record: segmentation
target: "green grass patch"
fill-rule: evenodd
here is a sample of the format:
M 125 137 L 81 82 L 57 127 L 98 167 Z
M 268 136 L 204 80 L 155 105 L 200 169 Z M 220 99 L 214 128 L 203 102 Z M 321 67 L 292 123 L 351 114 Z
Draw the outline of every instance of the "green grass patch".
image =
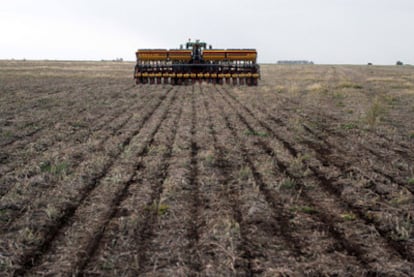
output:
M 342 108 L 346 106 L 343 100 L 347 97 L 346 96 L 340 92 L 335 92 L 337 93 L 334 93 L 332 97 L 336 100 L 335 102 L 335 106 L 339 108 Z
M 402 84 L 402 85 L 397 84 L 395 85 L 391 85 L 390 88 L 393 89 L 410 89 L 411 87 L 407 85 Z
M 6 259 L 4 256 L 1 260 L 0 258 L 0 272 L 5 272 L 6 270 L 10 270 L 12 267 L 12 265 L 10 261 L 6 260 Z
M 166 214 L 167 214 L 168 211 L 170 207 L 168 205 L 161 203 L 157 203 L 155 200 L 152 204 L 146 207 L 145 206 L 145 210 L 156 213 L 158 216 L 162 216 Z
M 306 206 L 296 206 L 290 209 L 295 212 L 302 212 L 308 214 L 317 214 L 318 212 L 314 207 Z
M 317 214 L 318 212 L 314 207 L 304 206 L 302 206 L 300 210 L 305 213 L 310 214 Z
M 76 122 L 72 122 L 70 125 L 75 128 L 87 128 L 88 126 L 88 124 L 84 122 L 80 121 L 74 121 Z
M 52 166 L 50 162 L 48 161 L 44 162 L 43 161 L 40 165 L 40 169 L 42 173 L 50 173 L 51 171 Z
M 345 123 L 340 125 L 341 129 L 346 130 L 350 130 L 359 128 L 357 127 L 359 126 L 355 123 L 351 122 L 349 123 Z
M 24 124 L 21 129 L 31 128 L 34 129 L 39 128 L 39 125 L 34 122 L 29 122 L 25 124 Z
M 170 207 L 168 205 L 161 203 L 158 206 L 157 212 L 159 217 L 160 216 L 165 215 L 168 211 Z
M 414 176 L 413 178 L 409 178 L 407 182 L 408 182 L 409 185 L 414 186 Z
M 376 98 L 369 109 L 366 113 L 366 119 L 367 123 L 371 126 L 375 125 L 376 123 L 380 121 L 381 117 L 383 117 L 386 113 L 387 112 L 386 108 L 382 102 L 377 98 Z
M 1 135 L 5 138 L 12 138 L 14 136 L 13 132 L 12 132 L 8 130 L 6 131 L 0 132 Z
M 247 180 L 251 174 L 252 173 L 249 167 L 243 167 L 239 170 L 239 174 L 238 174 L 240 179 L 243 180 Z
M 69 168 L 69 164 L 65 162 L 57 163 L 58 164 L 53 164 L 49 161 L 45 161 L 47 162 L 42 162 L 39 167 L 42 173 L 48 173 L 56 175 L 62 175 L 67 173 Z
M 350 82 L 345 82 L 340 84 L 339 84 L 337 88 L 346 88 L 359 89 L 363 89 L 363 86 L 362 85 Z
M 345 107 L 345 103 L 342 101 L 340 101 L 336 103 L 336 107 L 341 108 Z
M 47 98 L 41 98 L 37 100 L 37 103 L 41 106 L 45 106 L 51 103 L 51 99 Z
M 294 189 L 296 186 L 296 181 L 293 179 L 289 177 L 285 179 L 282 183 L 280 187 L 280 188 L 288 190 Z
M 343 220 L 348 221 L 354 221 L 356 219 L 356 215 L 352 213 L 345 213 L 340 215 Z
M 342 100 L 346 98 L 347 97 L 343 94 L 339 92 L 337 92 L 333 94 L 333 98 L 337 100 Z
M 6 223 L 7 222 L 10 220 L 9 213 L 6 209 L 2 210 L 4 209 L 0 209 L 0 222 Z
M 107 261 L 103 261 L 101 264 L 101 269 L 107 271 L 114 269 L 115 265 L 112 261 L 105 260 Z
M 208 153 L 205 157 L 205 161 L 208 166 L 214 166 L 216 163 L 216 158 L 213 153 Z
M 397 221 L 396 224 L 395 228 L 391 236 L 393 240 L 400 241 L 406 241 L 410 239 L 414 228 L 414 226 L 410 220 L 405 220 L 401 221 Z
M 245 133 L 245 135 L 250 136 L 266 137 L 268 136 L 268 133 L 264 132 L 260 132 L 253 130 L 246 130 Z
M 385 96 L 385 100 L 389 105 L 394 106 L 398 104 L 400 103 L 398 102 L 400 102 L 398 97 L 394 96 Z

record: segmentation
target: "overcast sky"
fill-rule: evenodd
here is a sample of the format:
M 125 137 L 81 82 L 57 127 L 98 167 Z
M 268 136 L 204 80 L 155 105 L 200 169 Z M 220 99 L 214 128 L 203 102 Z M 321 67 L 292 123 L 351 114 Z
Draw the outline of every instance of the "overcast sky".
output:
M 365 64 L 369 62 L 376 64 L 394 64 L 398 60 L 414 65 L 414 0 L 197 0 L 53 0 L 0 0 L 0 59 L 56 59 L 95 60 L 121 58 L 128 60 L 135 60 L 134 53 L 137 48 L 175 48 L 189 39 L 201 39 L 218 48 L 257 48 L 259 55 L 259 62 L 274 62 L 278 60 L 293 59 L 311 60 L 316 63 L 339 64 Z

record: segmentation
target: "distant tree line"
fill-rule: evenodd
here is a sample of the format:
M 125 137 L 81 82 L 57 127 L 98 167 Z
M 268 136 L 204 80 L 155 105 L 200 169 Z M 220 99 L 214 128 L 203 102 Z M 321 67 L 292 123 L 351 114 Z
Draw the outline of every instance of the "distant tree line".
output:
M 276 62 L 278 63 L 276 64 L 314 64 L 314 62 L 313 61 L 301 60 L 280 60 Z
M 116 58 L 114 59 L 111 60 L 113 62 L 123 62 L 123 58 Z M 101 61 L 103 62 L 110 61 L 110 60 L 106 60 L 102 59 Z

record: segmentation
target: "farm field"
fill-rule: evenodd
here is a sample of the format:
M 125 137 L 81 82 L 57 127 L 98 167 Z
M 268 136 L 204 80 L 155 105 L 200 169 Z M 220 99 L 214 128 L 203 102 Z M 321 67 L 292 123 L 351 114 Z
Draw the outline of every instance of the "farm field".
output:
M 414 67 L 400 66 L 262 65 L 262 78 L 258 87 L 200 84 L 185 86 L 157 85 L 135 85 L 132 78 L 134 63 L 98 62 L 64 62 L 0 61 L 0 276 L 54 276 L 58 275 L 103 276 L 412 276 L 414 263 Z

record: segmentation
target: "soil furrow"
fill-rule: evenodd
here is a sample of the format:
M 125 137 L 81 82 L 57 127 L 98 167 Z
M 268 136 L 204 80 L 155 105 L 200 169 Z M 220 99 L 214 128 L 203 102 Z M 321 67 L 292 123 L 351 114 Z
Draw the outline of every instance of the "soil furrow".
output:
M 218 170 L 218 177 L 220 184 L 223 188 L 222 197 L 225 197 L 232 210 L 232 219 L 237 222 L 238 225 L 245 229 L 240 206 L 240 194 L 235 185 L 232 185 L 232 177 L 236 170 L 233 163 L 229 162 L 230 156 L 226 148 L 219 143 L 218 135 L 216 131 L 217 126 L 213 122 L 212 115 L 213 113 L 209 106 L 209 103 L 205 98 L 203 103 L 206 111 L 207 111 L 208 127 L 212 137 L 215 157 L 215 166 Z M 252 269 L 250 253 L 243 253 L 248 251 L 248 239 L 245 235 L 245 232 L 240 232 L 241 240 L 238 245 L 230 245 L 235 248 L 244 249 L 241 251 L 232 251 L 231 256 L 235 256 L 232 262 L 232 269 L 238 273 L 247 276 L 252 276 Z M 210 92 L 204 92 L 208 94 Z M 221 135 L 223 135 L 222 131 Z
M 191 174 L 191 117 L 192 113 L 191 102 L 192 92 L 187 90 L 181 95 L 180 108 L 180 117 L 171 150 L 171 157 L 168 161 L 168 171 L 161 181 L 158 177 L 157 170 L 165 162 L 149 156 L 148 165 L 142 175 L 142 184 L 138 186 L 125 207 L 130 207 L 136 203 L 130 214 L 122 218 L 125 223 L 114 225 L 123 233 L 115 247 L 109 247 L 110 251 L 105 253 L 104 260 L 111 261 L 114 265 L 113 270 L 119 270 L 126 274 L 153 275 L 155 271 L 168 276 L 187 275 L 194 271 L 191 266 L 188 247 L 190 243 L 188 235 L 190 228 L 189 224 L 192 217 L 190 212 L 192 208 L 191 190 L 189 178 Z M 158 140 L 161 146 L 172 142 L 171 136 L 160 136 Z M 124 249 L 130 255 L 116 258 L 110 253 L 117 253 L 117 249 Z M 127 263 L 132 265 L 128 270 L 123 270 L 122 265 Z M 159 201 L 149 202 L 153 197 L 159 197 Z M 121 227 L 125 225 L 130 226 L 128 231 Z M 167 131 L 172 131 L 170 126 Z
M 296 256 L 301 256 L 301 247 L 294 238 L 290 235 L 291 233 L 289 221 L 289 216 L 286 211 L 284 211 L 283 205 L 280 199 L 277 199 L 277 195 L 273 193 L 269 190 L 267 185 L 265 184 L 261 175 L 256 168 L 251 158 L 249 158 L 248 152 L 246 148 L 242 148 L 242 153 L 244 160 L 248 165 L 251 169 L 255 180 L 269 205 L 275 210 L 275 216 L 277 221 L 280 222 L 280 229 L 282 234 L 286 239 L 288 241 L 292 242 L 292 250 Z M 237 115 L 239 119 L 247 128 L 249 132 L 254 133 L 258 133 L 236 109 L 220 91 L 219 93 L 230 108 L 234 110 Z M 263 141 L 259 139 L 258 142 L 268 156 L 274 157 L 274 151 Z M 237 133 L 233 129 L 232 131 L 236 137 Z M 284 147 L 286 144 L 284 141 L 283 143 Z
M 102 239 L 109 222 L 114 218 L 119 210 L 120 204 L 129 196 L 129 189 L 132 184 L 134 184 L 137 178 L 137 174 L 144 166 L 141 159 L 147 155 L 151 146 L 153 146 L 155 135 L 159 132 L 160 128 L 169 114 L 171 105 L 176 101 L 177 96 L 175 94 L 163 113 L 161 118 L 155 127 L 151 132 L 148 139 L 147 138 L 146 143 L 136 155 L 137 162 L 133 165 L 134 169 L 133 173 L 125 184 L 112 200 L 112 202 L 109 214 L 103 221 L 97 232 L 93 235 L 86 248 L 86 255 L 76 263 L 75 269 L 82 275 L 85 268 L 97 249 Z M 163 157 L 163 165 L 159 170 L 168 170 L 168 163 L 164 161 L 171 155 L 172 142 L 166 153 Z M 159 184 L 154 187 L 154 191 L 151 203 L 155 201 L 159 201 L 159 196 L 161 188 Z M 165 171 L 161 171 L 159 176 L 155 179 L 165 179 L 166 176 Z M 148 218 L 148 224 L 152 221 Z M 175 124 L 177 124 L 177 120 Z
M 72 203 L 66 203 L 64 207 L 61 208 L 60 217 L 48 226 L 45 226 L 43 230 L 42 229 L 37 232 L 43 233 L 43 239 L 33 248 L 28 248 L 31 250 L 26 250 L 22 257 L 18 258 L 21 262 L 22 267 L 15 271 L 15 276 L 28 271 L 37 264 L 44 253 L 48 251 L 52 243 L 63 227 L 66 226 L 75 213 L 81 203 L 83 203 L 94 189 L 98 186 L 100 181 L 105 177 L 107 173 L 114 165 L 118 158 L 130 144 L 132 139 L 138 135 L 143 127 L 163 102 L 164 98 L 157 103 L 142 119 L 139 125 L 121 144 L 121 150 L 109 162 L 105 164 L 101 171 L 91 178 L 86 185 L 78 192 L 77 196 Z
M 13 177 L 13 175 L 21 175 L 25 172 L 29 172 L 26 175 L 30 183 L 30 179 L 35 179 L 42 173 L 39 167 L 44 161 L 50 159 L 49 157 L 50 153 L 57 152 L 63 147 L 66 149 L 70 149 L 69 159 L 61 158 L 72 164 L 71 158 L 75 159 L 71 168 L 72 171 L 76 171 L 77 167 L 88 157 L 85 157 L 86 153 L 84 149 L 93 134 L 93 139 L 95 140 L 97 136 L 102 134 L 104 136 L 100 139 L 100 143 L 95 147 L 101 148 L 108 139 L 117 134 L 117 132 L 125 127 L 133 116 L 133 112 L 129 113 L 127 117 L 124 118 L 125 112 L 128 108 L 124 108 L 122 111 L 103 124 L 99 124 L 93 131 L 89 130 L 87 134 L 82 137 L 83 142 L 81 143 L 74 139 L 77 133 L 70 135 L 61 141 L 48 138 L 48 140 L 53 142 L 49 145 L 43 143 L 41 153 L 33 152 L 32 155 L 25 155 L 26 163 L 23 162 L 17 159 L 15 166 L 6 165 L 10 168 L 1 174 L 2 175 L 0 181 L 9 185 L 0 192 L 0 198 L 7 194 L 11 190 L 16 188 L 16 182 L 11 181 L 19 177 Z M 138 110 L 144 107 L 152 99 L 147 99 L 141 104 L 133 110 Z M 134 104 L 127 107 L 131 108 Z M 12 175 L 8 173 L 14 173 Z
M 118 132 L 124 128 L 126 124 L 131 121 L 133 114 L 130 114 L 117 125 L 113 126 L 110 126 L 109 133 L 104 133 L 103 138 L 98 140 L 98 142 L 94 148 L 94 154 L 99 151 L 103 151 L 108 150 L 105 144 L 111 138 L 115 136 Z M 74 173 L 77 170 L 83 170 L 84 163 L 87 158 L 92 159 L 94 158 L 94 155 L 90 156 L 90 153 L 84 150 L 84 145 L 77 145 L 73 147 L 69 147 L 70 151 L 69 153 L 70 157 L 73 157 L 77 160 L 71 168 Z M 24 201 L 30 201 L 31 197 L 27 194 L 20 194 L 20 199 L 23 199 L 23 201 L 16 201 L 14 197 L 13 198 L 14 192 L 20 189 L 19 182 L 13 186 L 9 192 L 13 196 L 7 197 L 7 195 L 2 196 L 2 200 L 4 204 L 12 205 L 18 207 L 24 207 L 29 204 Z M 25 214 L 30 209 L 24 208 L 18 208 L 8 213 L 8 220 L 6 225 L 4 229 L 0 231 L 0 232 L 10 230 L 9 226 L 12 226 L 14 221 L 15 221 Z M 24 182 L 30 184 L 30 180 L 34 180 L 36 181 L 39 176 L 35 175 Z M 32 194 L 36 194 L 37 190 L 34 188 L 25 192 Z M 139 107 L 144 107 L 147 103 L 146 101 Z M 119 148 L 117 153 L 121 153 Z M 41 187 L 38 189 L 42 189 Z
M 341 203 L 342 206 L 349 210 L 350 210 L 369 225 L 373 224 L 380 235 L 384 238 L 388 245 L 397 251 L 401 256 L 403 258 L 412 262 L 412 255 L 413 247 L 408 244 L 404 241 L 400 241 L 393 239 L 393 230 L 388 230 L 381 227 L 378 221 L 376 221 L 364 210 L 358 207 L 352 202 L 342 197 L 342 191 L 331 181 L 315 166 L 309 166 L 309 168 L 320 181 L 320 184 L 336 199 L 337 203 Z M 356 172 L 340 165 L 337 161 L 328 159 L 325 151 L 321 152 L 319 148 L 314 146 L 310 148 L 318 154 L 316 157 L 323 165 L 332 165 L 338 168 L 342 174 L 346 172 L 353 172 L 357 175 L 361 174 L 360 172 Z M 271 129 L 271 127 L 264 123 L 260 123 L 261 121 L 255 116 L 253 112 L 240 102 L 233 95 L 229 94 L 232 99 L 237 103 L 250 115 L 262 126 L 273 134 L 277 133 Z M 295 150 L 295 146 L 291 145 L 285 140 L 282 141 L 285 147 L 288 145 L 289 152 L 297 159 L 300 150 Z M 383 198 L 379 193 L 378 197 Z M 327 148 L 326 151 L 330 151 Z M 374 186 L 374 191 L 376 191 Z
M 350 210 L 369 225 L 375 223 L 373 220 L 368 218 L 365 212 L 361 210 L 342 198 L 340 192 L 333 189 L 337 187 L 330 182 L 317 167 L 309 165 L 308 167 L 319 180 L 319 182 L 326 192 L 327 191 L 335 198 L 335 202 L 343 206 L 346 210 Z M 366 267 L 370 261 L 365 259 L 365 251 L 356 244 L 348 241 L 345 245 L 344 243 L 346 236 L 337 231 L 334 224 L 335 220 L 331 220 L 336 217 L 323 213 L 319 213 L 320 220 L 329 225 L 328 229 L 337 240 L 341 242 L 342 245 L 351 255 L 356 254 Z M 411 260 L 411 259 L 406 250 L 406 244 L 391 240 L 389 234 L 386 235 L 378 226 L 378 224 L 375 224 L 379 233 L 385 240 L 391 248 L 396 250 L 404 259 Z M 288 166 L 279 161 L 278 166 L 288 174 L 290 173 L 286 170 Z M 316 205 L 312 198 L 306 196 L 304 191 L 302 191 L 307 201 L 311 201 L 312 205 Z M 263 149 L 271 156 L 273 151 L 266 146 Z M 266 126 L 268 125 L 261 124 L 259 119 L 255 118 L 252 112 L 248 113 L 262 126 Z M 240 119 L 249 129 L 253 129 L 248 124 L 246 120 Z M 237 103 L 243 108 L 248 109 L 239 102 L 235 101 Z M 270 127 L 265 129 L 273 132 Z M 283 143 L 284 147 L 288 141 L 284 141 Z M 288 148 L 295 149 L 293 145 Z M 294 178 L 294 174 L 288 177 Z M 299 152 L 295 150 L 292 154 Z
M 31 145 L 37 145 L 41 143 L 41 148 L 31 155 L 25 155 L 24 159 L 28 162 L 40 152 L 53 151 L 53 145 L 70 142 L 75 138 L 78 140 L 79 131 L 83 131 L 85 127 L 87 127 L 87 131 L 85 135 L 81 136 L 83 141 L 87 141 L 91 134 L 100 130 L 116 119 L 123 115 L 124 112 L 129 108 L 133 106 L 133 102 L 125 107 L 125 103 L 122 101 L 124 97 L 120 97 L 117 105 L 111 105 L 110 109 L 102 109 L 98 110 L 97 115 L 87 120 L 88 121 L 87 126 L 80 123 L 75 123 L 81 125 L 80 129 L 75 131 L 60 139 L 61 134 L 51 132 L 52 126 L 42 127 L 42 129 L 47 129 L 47 133 L 41 135 L 38 139 L 28 138 L 28 141 L 24 141 L 12 149 L 24 151 L 28 146 L 29 141 Z M 1 177 L 16 169 L 17 166 L 11 166 L 6 163 L 2 163 L 2 168 L 5 167 L 8 169 L 0 171 L 0 177 Z M 20 157 L 16 156 L 7 160 L 10 162 L 14 161 Z M 76 114 L 77 117 L 84 115 L 79 112 L 74 113 L 72 110 L 71 114 Z M 109 115 L 109 118 L 102 122 L 100 122 L 101 119 Z M 92 113 L 91 109 L 85 109 L 88 113 Z M 43 141 L 47 141 L 50 143 L 36 142 L 39 140 Z M 112 109 L 116 111 L 116 113 L 111 113 Z M 19 160 L 19 167 L 23 162 Z M 53 135 L 51 138 L 48 133 Z M 69 122 L 69 125 L 74 124 Z M 67 126 L 72 128 L 74 126 Z M 62 125 L 62 122 L 58 123 Z
M 90 112 L 91 108 L 87 106 L 86 108 L 85 105 L 90 101 L 87 97 L 83 102 L 79 102 L 80 108 L 79 110 L 74 110 L 73 111 L 74 107 L 62 111 L 60 110 L 56 111 L 52 108 L 52 114 L 45 115 L 41 118 L 36 117 L 36 121 L 30 121 L 27 125 L 34 126 L 43 125 L 48 124 L 45 126 L 43 126 L 34 131 L 33 131 L 20 135 L 13 140 L 7 142 L 1 145 L 1 147 L 17 144 L 14 148 L 24 147 L 29 141 L 32 143 L 42 138 L 43 133 L 39 135 L 38 133 L 43 130 L 48 131 L 50 128 L 51 120 L 58 118 L 65 118 L 69 117 L 69 115 L 74 113 L 78 115 L 82 115 Z M 97 92 L 93 90 L 93 86 L 89 89 L 93 91 L 92 92 L 91 96 L 94 96 Z M 71 99 L 72 92 L 70 92 L 68 98 Z M 111 86 L 101 88 L 105 91 L 105 90 Z M 98 115 L 100 112 L 104 115 L 104 111 L 98 111 Z M 89 92 L 85 92 L 85 95 L 89 95 Z M 15 117 L 19 116 L 19 114 L 14 114 Z M 36 134 L 38 134 L 37 137 L 32 137 Z M 63 103 L 67 98 L 63 98 Z M 96 99 L 92 99 L 93 102 Z M 42 109 L 38 110 L 42 112 Z
M 273 236 L 281 237 L 283 247 L 289 249 L 289 251 L 287 255 L 299 258 L 302 254 L 302 246 L 300 240 L 292 236 L 293 231 L 289 222 L 290 217 L 289 212 L 285 210 L 282 202 L 275 193 L 273 193 L 268 189 L 268 185 L 264 181 L 262 175 L 258 170 L 253 160 L 254 159 L 244 143 L 242 143 L 243 140 L 235 126 L 240 126 L 233 120 L 237 120 L 245 119 L 239 114 L 229 113 L 237 118 L 231 119 L 228 114 L 222 112 L 221 115 L 223 118 L 227 127 L 231 132 L 236 141 L 240 141 L 238 147 L 240 152 L 241 158 L 243 162 L 251 172 L 254 182 L 267 204 L 271 209 L 270 216 L 274 219 L 268 224 L 271 224 L 271 231 Z M 248 250 L 245 254 L 245 256 L 249 261 L 248 265 L 249 271 L 249 275 L 262 272 L 264 269 L 256 262 L 262 259 L 257 252 Z M 234 108 L 226 101 L 228 100 L 222 97 L 223 101 L 227 103 L 232 111 Z M 236 211 L 236 216 L 239 221 L 241 216 L 240 211 Z M 222 111 L 229 110 L 220 104 L 220 108 Z M 298 273 L 303 271 L 299 268 L 297 268 Z
M 303 129 L 317 139 L 317 141 L 303 137 L 300 142 L 307 146 L 314 151 L 321 163 L 326 166 L 333 165 L 340 171 L 343 176 L 351 175 L 356 181 L 360 178 L 367 180 L 368 184 L 364 187 L 374 192 L 379 197 L 387 202 L 393 202 L 396 194 L 392 195 L 383 188 L 397 183 L 401 194 L 405 195 L 407 190 L 413 194 L 413 187 L 408 184 L 406 180 L 410 178 L 410 175 L 403 177 L 399 176 L 401 171 L 394 177 L 390 175 L 392 171 L 384 172 L 384 169 L 388 163 L 387 160 L 383 159 L 384 165 L 381 169 L 375 166 L 370 164 L 369 171 L 365 171 L 360 167 L 356 166 L 356 164 L 366 160 L 369 155 L 360 151 L 357 157 L 350 156 L 352 152 L 356 152 L 355 150 L 343 149 L 344 143 L 340 146 L 330 142 L 325 138 L 317 133 L 304 123 L 302 123 Z M 269 113 L 265 107 L 257 112 L 264 113 L 264 120 L 269 119 L 277 125 L 282 126 L 288 130 L 294 132 L 290 126 L 283 120 Z M 329 141 L 336 137 L 335 141 L 343 141 L 343 136 L 329 130 Z M 278 111 L 284 118 L 288 118 L 289 110 L 283 111 L 283 109 Z M 376 157 L 383 157 L 370 149 L 369 153 Z M 406 217 L 406 212 L 401 210 L 400 218 Z M 366 147 L 358 142 L 358 148 L 366 149 Z M 338 156 L 342 157 L 339 160 Z M 406 159 L 402 158 L 403 162 Z
M 187 262 L 194 274 L 201 272 L 202 268 L 200 257 L 198 251 L 198 245 L 200 236 L 199 232 L 200 224 L 200 203 L 202 203 L 200 196 L 200 192 L 198 176 L 199 172 L 198 165 L 198 148 L 196 136 L 196 128 L 197 120 L 201 120 L 197 116 L 195 100 L 197 94 L 201 93 L 195 90 L 196 85 L 192 87 L 191 104 L 190 148 L 191 150 L 189 170 L 190 172 L 188 177 L 190 193 L 189 197 L 191 202 L 190 207 L 191 218 L 189 220 L 187 233 L 189 244 L 188 242 L 189 259 Z
M 302 142 L 309 145 L 315 152 L 319 153 L 319 157 L 320 157 L 323 164 L 332 164 L 337 167 L 343 172 L 348 172 L 353 171 L 349 166 L 349 165 L 357 162 L 357 159 L 349 160 L 343 159 L 346 161 L 340 160 L 335 160 L 333 159 L 328 162 L 327 154 L 331 153 L 331 149 L 335 149 L 343 156 L 347 156 L 347 151 L 342 149 L 341 148 L 330 143 L 326 140 L 317 135 L 318 140 L 325 142 L 316 144 L 311 141 L 304 139 Z M 377 168 L 372 168 L 373 171 L 403 188 L 408 190 L 412 193 L 413 188 L 408 185 L 402 181 L 395 178 Z M 269 118 L 278 125 L 282 126 L 288 129 L 290 129 L 288 125 L 282 120 L 273 116 L 264 108 L 261 112 L 266 114 L 266 117 Z M 227 90 L 228 95 L 231 97 L 250 115 L 257 120 L 258 119 L 251 110 Z M 283 142 L 292 155 L 297 156 L 298 152 L 292 147 L 282 139 Z M 275 132 L 272 131 L 270 126 L 262 122 L 261 124 L 265 129 L 270 131 L 279 139 L 281 139 L 280 137 L 276 136 Z M 314 135 L 314 132 L 310 130 L 310 128 L 305 125 L 302 125 L 307 131 Z M 367 174 L 363 174 L 365 178 L 370 179 Z M 362 174 L 360 170 L 357 174 L 358 175 Z M 366 146 L 360 145 L 361 148 Z M 288 117 L 286 113 L 284 117 Z M 379 155 L 377 152 L 375 155 Z M 344 167 L 348 165 L 348 168 Z M 360 157 L 357 158 L 360 160 Z
M 315 175 L 320 181 L 320 183 L 324 188 L 327 191 L 339 201 L 341 201 L 342 205 L 346 208 L 351 211 L 368 224 L 374 226 L 379 234 L 385 239 L 386 243 L 394 249 L 400 254 L 402 258 L 407 260 L 413 263 L 413 250 L 406 242 L 393 239 L 391 233 L 387 230 L 385 230 L 379 226 L 378 227 L 378 222 L 374 221 L 365 211 L 356 206 L 352 203 L 345 201 L 341 198 L 341 191 L 338 190 L 336 185 L 327 178 L 318 168 L 313 166 L 309 166 L 309 168 Z
M 258 86 L 219 85 L 201 81 L 184 86 L 136 84 L 132 78 L 133 62 L 0 61 L 0 276 L 15 276 L 411 276 L 414 269 L 414 138 L 414 69 L 407 66 L 300 65 L 260 65 L 261 80 Z
M 137 196 L 142 197 L 145 202 L 142 214 L 143 221 L 137 226 L 138 230 L 133 232 L 136 236 L 128 243 L 137 255 L 137 269 L 130 268 L 128 272 L 139 275 L 144 273 L 149 262 L 148 249 L 151 249 L 151 239 L 153 238 L 159 211 L 163 209 L 160 197 L 162 193 L 164 183 L 168 175 L 174 142 L 175 142 L 177 133 L 178 125 L 180 121 L 183 107 L 181 106 L 182 99 L 175 105 L 180 107 L 173 117 L 172 126 L 168 123 L 163 124 L 167 130 L 158 135 L 153 146 L 161 144 L 161 142 L 165 143 L 166 149 L 160 155 L 160 159 L 156 161 L 156 165 L 157 171 L 148 171 L 154 161 L 159 156 L 155 156 L 148 157 L 147 162 L 145 159 L 141 162 L 143 167 L 141 174 L 133 179 L 134 184 L 128 192 L 130 200 Z M 97 270 L 101 261 L 106 259 L 107 254 L 117 250 L 115 246 L 111 246 L 111 242 L 116 240 L 119 226 L 122 224 L 119 220 L 130 208 L 127 199 L 122 199 L 122 206 L 118 207 L 118 215 L 114 216 L 118 219 L 110 225 L 105 236 L 97 253 L 98 257 L 93 257 L 90 265 L 82 269 L 86 275 Z M 139 186 L 143 186 L 143 180 L 153 180 L 149 186 L 148 192 L 144 193 L 141 192 Z M 163 133 L 167 131 L 172 133 L 170 135 Z M 144 199 L 146 194 L 149 199 Z M 113 265 L 118 268 L 118 263 Z M 152 144 L 147 147 L 151 148 Z M 119 264 L 120 268 L 123 265 Z
M 362 144 L 358 144 L 359 152 L 356 157 L 351 156 L 348 150 L 341 147 L 341 146 L 333 144 L 329 142 L 324 138 L 317 136 L 318 140 L 323 142 L 323 144 L 318 144 L 317 147 L 315 145 L 309 145 L 325 159 L 329 158 L 329 155 L 325 157 L 325 153 L 329 153 L 333 150 L 337 151 L 338 154 L 343 155 L 347 159 L 339 160 L 330 160 L 334 165 L 339 168 L 344 172 L 352 171 L 351 165 L 357 163 L 361 160 L 361 157 L 367 157 L 370 155 L 374 156 L 374 160 L 380 160 L 384 166 L 385 165 L 389 164 L 390 158 L 374 151 L 374 150 L 367 146 Z M 401 171 L 396 174 L 390 170 L 389 173 L 385 172 L 372 164 L 371 170 L 387 179 L 392 183 L 396 184 L 400 187 L 408 190 L 414 194 L 414 188 L 410 187 L 406 182 L 401 180 L 401 176 L 399 176 L 399 173 L 403 173 Z M 413 160 L 408 154 L 409 150 L 406 152 L 398 152 L 398 155 L 401 156 L 401 160 L 408 162 Z M 344 137 L 341 134 L 329 131 L 329 135 L 331 140 L 334 138 L 338 139 Z M 305 130 L 315 136 L 315 132 L 305 125 L 303 125 Z M 311 144 L 313 143 L 308 140 L 304 139 L 302 143 Z M 364 173 L 360 170 L 358 174 L 364 174 L 364 177 L 367 178 L 368 173 Z M 283 125 L 287 127 L 284 123 Z M 393 174 L 394 176 L 390 175 Z
M 15 136 L 13 140 L 8 141 L 0 145 L 0 147 L 5 147 L 16 143 L 19 142 L 24 139 L 26 139 L 28 140 L 26 141 L 21 143 L 23 145 L 27 143 L 27 141 L 30 141 L 31 141 L 32 137 L 37 134 L 44 130 L 48 129 L 46 128 L 48 127 L 44 126 L 31 131 L 30 131 L 24 134 Z M 34 124 L 36 124 L 35 122 Z
M 170 160 L 172 156 L 173 146 L 176 140 L 178 125 L 180 121 L 182 112 L 182 105 L 181 105 L 172 126 L 171 131 L 172 133 L 171 138 L 168 142 L 167 147 L 162 157 L 162 160 L 159 166 L 159 170 L 154 178 L 156 181 L 152 186 L 152 190 L 150 199 L 147 203 L 148 208 L 149 207 L 154 204 L 154 209 L 147 209 L 145 212 L 143 226 L 139 231 L 137 240 L 139 243 L 137 247 L 137 251 L 139 254 L 139 263 L 138 263 L 140 271 L 137 273 L 144 273 L 149 262 L 148 249 L 151 249 L 151 241 L 154 235 L 155 226 L 158 220 L 159 212 L 162 208 L 162 204 L 160 202 L 164 184 L 168 175 L 170 164 Z M 180 99 L 181 102 L 184 99 Z

